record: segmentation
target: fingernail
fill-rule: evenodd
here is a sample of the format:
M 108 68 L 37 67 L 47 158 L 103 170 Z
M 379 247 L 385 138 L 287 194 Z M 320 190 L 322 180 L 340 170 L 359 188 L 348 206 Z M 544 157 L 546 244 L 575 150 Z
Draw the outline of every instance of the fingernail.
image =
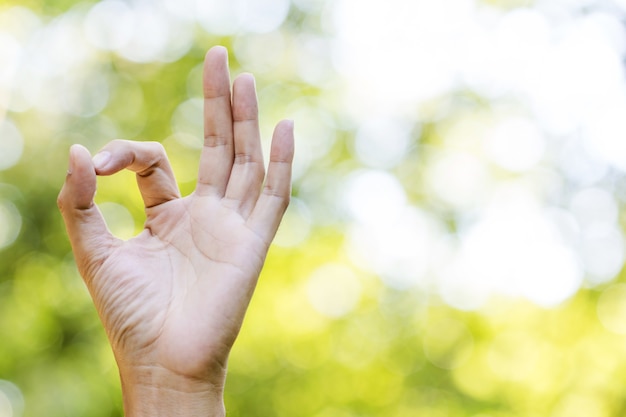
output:
M 104 168 L 111 158 L 111 153 L 106 151 L 104 151 L 95 155 L 92 160 L 94 165 L 96 169 L 104 169 Z

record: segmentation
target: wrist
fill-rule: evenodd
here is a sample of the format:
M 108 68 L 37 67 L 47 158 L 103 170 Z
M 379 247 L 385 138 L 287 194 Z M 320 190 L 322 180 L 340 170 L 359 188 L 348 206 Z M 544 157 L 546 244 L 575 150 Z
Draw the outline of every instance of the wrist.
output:
M 142 366 L 127 370 L 120 369 L 125 417 L 224 417 L 225 411 L 223 397 L 223 382 L 216 384 L 183 376 L 157 366 Z

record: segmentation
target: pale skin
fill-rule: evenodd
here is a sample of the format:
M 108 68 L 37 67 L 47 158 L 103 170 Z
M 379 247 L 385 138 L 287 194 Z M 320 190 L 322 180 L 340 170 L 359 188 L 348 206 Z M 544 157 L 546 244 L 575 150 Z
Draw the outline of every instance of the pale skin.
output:
M 226 49 L 214 46 L 206 55 L 204 67 L 204 146 L 201 152 L 197 186 L 192 194 L 182 198 L 163 147 L 155 142 L 112 141 L 93 157 L 80 145 L 71 146 L 68 174 L 58 200 L 79 270 L 89 290 L 110 342 L 119 368 L 126 416 L 224 416 L 223 393 L 229 352 L 238 334 L 268 250 L 289 201 L 294 143 L 292 121 L 282 121 L 276 126 L 272 140 L 269 166 L 265 175 L 259 132 L 257 103 L 254 80 L 248 73 L 236 77 L 231 90 Z M 97 175 L 111 175 L 123 169 L 134 171 L 145 206 L 146 219 L 144 231 L 131 240 L 123 241 L 111 235 L 94 201 Z

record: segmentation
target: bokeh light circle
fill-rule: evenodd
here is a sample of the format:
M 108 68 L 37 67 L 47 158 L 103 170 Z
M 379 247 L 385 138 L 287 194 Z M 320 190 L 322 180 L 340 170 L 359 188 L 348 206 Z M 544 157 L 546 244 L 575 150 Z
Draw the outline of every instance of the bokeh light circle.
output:
M 354 147 L 356 155 L 363 163 L 373 168 L 391 168 L 398 164 L 405 155 L 410 145 L 412 130 L 411 124 L 396 118 L 388 118 L 378 117 L 365 121 L 359 128 L 356 134 Z
M 22 134 L 16 125 L 10 121 L 5 119 L 4 121 L 0 121 L 0 171 L 8 169 L 18 163 L 22 154 L 24 146 L 24 142 Z
M 605 328 L 614 333 L 622 335 L 626 334 L 626 284 L 613 284 L 603 291 L 597 303 L 597 314 L 600 321 Z
M 135 17 L 131 8 L 127 2 L 116 0 L 105 0 L 97 3 L 93 6 L 85 17 L 84 28 L 87 40 L 97 47 L 102 49 L 114 51 L 123 47 L 131 40 L 134 30 L 133 28 Z
M 496 125 L 487 137 L 486 147 L 491 158 L 498 165 L 508 170 L 515 172 L 519 172 L 528 170 L 537 164 L 542 158 L 545 148 L 545 140 L 542 133 L 534 123 L 527 119 L 523 118 L 511 118 L 502 121 Z
M 232 0 L 228 2 L 217 0 L 203 0 L 197 2 L 197 14 L 196 18 L 199 23 L 207 32 L 220 35 L 231 35 L 241 31 L 255 33 L 266 33 L 278 29 L 287 16 L 290 4 L 289 0 Z
M 0 379 L 0 417 L 20 417 L 23 415 L 24 405 L 24 398 L 20 389 L 13 383 L 9 381 Z
M 553 212 L 542 208 L 533 195 L 524 186 L 510 185 L 498 191 L 488 205 L 482 217 L 461 231 L 459 245 L 453 260 L 442 271 L 440 283 L 442 295 L 447 302 L 459 308 L 468 309 L 480 307 L 492 293 L 525 297 L 535 303 L 548 307 L 556 305 L 575 294 L 582 282 L 583 270 L 575 251 L 564 238 L 559 227 L 552 221 Z
M 22 218 L 20 212 L 12 202 L 0 199 L 0 250 L 14 243 L 20 233 L 22 224 Z
M 432 158 L 427 168 L 425 178 L 430 192 L 444 203 L 456 209 L 468 209 L 482 204 L 491 186 L 488 170 L 484 162 L 473 154 L 466 152 L 450 152 Z
M 384 171 L 372 170 L 365 170 L 355 172 L 348 178 L 344 187 L 344 203 L 353 218 L 357 221 L 366 224 L 372 224 L 390 222 L 402 211 L 406 201 L 406 195 L 402 186 L 394 176 Z
M 360 298 L 362 286 L 356 274 L 349 268 L 340 264 L 329 263 L 318 267 L 309 277 L 306 286 L 307 297 L 312 306 L 319 312 L 329 317 L 337 318 L 345 315 L 354 309 Z

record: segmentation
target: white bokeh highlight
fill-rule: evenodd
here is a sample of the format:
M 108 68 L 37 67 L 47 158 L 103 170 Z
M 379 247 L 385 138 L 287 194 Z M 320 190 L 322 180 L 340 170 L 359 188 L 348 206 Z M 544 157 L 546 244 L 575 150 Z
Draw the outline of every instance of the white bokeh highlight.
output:
M 318 267 L 309 277 L 306 283 L 306 292 L 308 300 L 314 309 L 326 316 L 333 318 L 341 317 L 347 314 L 355 308 L 360 299 L 362 290 L 362 286 L 357 275 L 349 268 L 341 264 L 329 263 Z
M 490 190 L 491 184 L 488 170 L 484 162 L 476 156 L 467 152 L 452 152 L 434 157 L 426 172 L 425 178 L 430 192 L 444 203 L 456 209 L 468 209 L 482 204 Z
M 20 417 L 23 415 L 25 403 L 23 394 L 18 386 L 10 381 L 0 379 L 0 417 Z
M 22 227 L 22 218 L 20 213 L 16 206 L 11 201 L 0 199 L 0 250 L 13 244 L 19 235 Z
M 413 126 L 405 121 L 395 118 L 377 117 L 366 121 L 361 125 L 357 131 L 355 138 L 354 148 L 357 158 L 367 165 L 373 168 L 391 168 L 397 165 L 403 158 L 408 150 L 411 143 Z
M 432 271 L 444 301 L 464 309 L 479 308 L 495 294 L 525 298 L 543 306 L 554 306 L 572 296 L 583 284 L 602 285 L 616 278 L 624 263 L 624 235 L 618 220 L 619 205 L 609 190 L 597 187 L 613 170 L 626 171 L 626 87 L 623 65 L 626 44 L 621 16 L 600 11 L 579 12 L 597 2 L 540 2 L 524 8 L 496 9 L 473 0 L 364 2 L 353 0 L 340 0 L 334 9 L 333 64 L 345 82 L 345 116 L 359 121 L 355 130 L 355 155 L 365 167 L 390 169 L 395 163 L 395 143 L 372 140 L 367 129 L 378 114 L 407 114 L 415 109 L 431 108 L 435 102 L 468 88 L 489 103 L 501 103 L 485 118 L 477 111 L 467 117 L 472 123 L 461 123 L 463 129 L 444 129 L 443 142 L 425 158 L 411 162 L 424 164 L 423 176 L 404 180 L 407 189 L 427 187 L 426 203 L 454 216 L 458 230 L 446 236 L 442 230 L 434 239 L 444 262 L 428 267 L 413 265 L 416 271 Z M 349 251 L 355 263 L 377 272 L 384 281 L 385 261 L 394 264 L 396 251 L 385 252 L 385 237 L 375 231 L 372 219 L 399 216 L 408 203 L 391 180 L 386 187 L 380 178 L 371 178 L 372 189 L 388 188 L 377 201 L 358 180 L 346 192 L 355 224 L 349 231 Z M 446 116 L 444 112 L 414 112 L 414 119 L 425 122 Z M 481 137 L 479 146 L 467 137 Z M 413 253 L 414 260 L 423 254 Z
M 278 29 L 287 16 L 290 4 L 289 0 L 234 0 L 226 2 L 219 0 L 203 0 L 197 2 L 197 19 L 199 23 L 207 32 L 220 35 L 232 35 L 238 33 L 266 33 Z
M 24 140 L 20 131 L 16 125 L 7 119 L 3 121 L 0 118 L 0 171 L 8 169 L 12 167 L 18 163 L 22 155 L 24 147 Z
M 511 185 L 495 193 L 493 199 L 478 221 L 460 233 L 457 251 L 450 266 L 443 271 L 440 290 L 444 299 L 453 306 L 464 309 L 478 308 L 493 294 L 499 293 L 514 297 L 520 296 L 547 307 L 556 305 L 570 297 L 577 291 L 582 282 L 583 272 L 575 251 L 564 238 L 540 204 L 527 190 L 517 185 Z
M 530 169 L 540 162 L 545 150 L 545 140 L 542 133 L 536 125 L 529 120 L 524 118 L 511 118 L 500 121 L 488 134 L 485 145 L 489 156 L 492 161 L 501 167 L 513 172 L 522 172 Z

